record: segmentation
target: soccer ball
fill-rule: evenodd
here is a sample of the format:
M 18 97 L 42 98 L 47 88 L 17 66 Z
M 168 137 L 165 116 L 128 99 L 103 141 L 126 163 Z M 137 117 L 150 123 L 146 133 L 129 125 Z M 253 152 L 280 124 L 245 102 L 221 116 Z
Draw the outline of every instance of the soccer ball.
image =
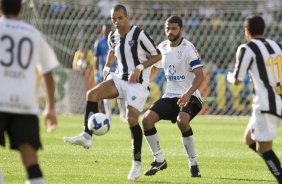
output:
M 93 134 L 100 136 L 105 134 L 109 131 L 110 127 L 110 121 L 108 117 L 103 113 L 96 113 L 92 115 L 88 118 L 88 127 L 90 131 L 92 131 Z

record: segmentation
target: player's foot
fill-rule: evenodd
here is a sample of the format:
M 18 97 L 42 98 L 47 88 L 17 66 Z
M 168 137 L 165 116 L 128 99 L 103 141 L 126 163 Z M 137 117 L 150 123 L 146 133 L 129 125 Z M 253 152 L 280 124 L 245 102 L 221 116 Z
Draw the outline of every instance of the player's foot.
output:
M 195 166 L 191 166 L 190 170 L 191 174 L 191 177 L 201 177 L 200 171 L 198 165 L 193 165 Z
M 167 163 L 165 159 L 163 162 L 157 162 L 155 161 L 151 163 L 151 167 L 146 171 L 145 171 L 144 175 L 149 176 L 156 174 L 158 171 L 162 170 L 167 168 Z
M 142 162 L 133 160 L 132 163 L 132 167 L 130 171 L 128 176 L 128 180 L 135 181 L 140 177 L 141 169 L 141 163 Z
M 72 137 L 63 137 L 64 142 L 68 142 L 68 143 L 76 145 L 80 145 L 87 149 L 89 149 L 91 147 L 92 143 L 92 137 L 88 134 L 84 132 L 80 134 L 80 135 Z

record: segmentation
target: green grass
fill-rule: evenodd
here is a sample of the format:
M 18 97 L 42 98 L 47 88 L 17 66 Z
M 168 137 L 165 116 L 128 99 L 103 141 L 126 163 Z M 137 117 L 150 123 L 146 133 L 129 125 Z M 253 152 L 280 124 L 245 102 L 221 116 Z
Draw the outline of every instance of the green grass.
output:
M 200 116 L 199 116 L 193 120 L 192 125 L 194 132 L 197 152 L 202 178 L 190 178 L 188 166 L 188 161 L 181 142 L 181 137 L 177 126 L 166 121 L 162 121 L 157 124 L 157 128 L 160 136 L 162 149 L 168 163 L 168 168 L 151 177 L 142 176 L 136 183 L 182 184 L 187 183 L 192 184 L 196 183 L 203 184 L 239 184 L 276 183 L 273 177 L 268 170 L 262 159 L 244 145 L 243 140 L 243 135 L 245 127 L 248 121 L 247 117 Z M 59 116 L 59 128 L 51 134 L 47 134 L 43 126 L 41 136 L 44 147 L 44 150 L 39 152 L 40 162 L 47 183 L 52 184 L 104 184 L 133 183 L 127 181 L 127 175 L 131 167 L 132 153 L 131 149 L 130 132 L 127 124 L 120 122 L 117 116 L 113 117 L 110 132 L 103 136 L 93 138 L 94 144 L 92 148 L 86 150 L 81 147 L 70 145 L 63 142 L 62 137 L 75 135 L 81 132 L 83 128 L 82 123 L 82 116 Z M 7 146 L 0 149 L 0 166 L 5 179 L 5 184 L 15 184 L 24 183 L 26 176 L 22 166 L 17 152 L 9 150 Z M 142 170 L 145 171 L 153 159 L 150 151 L 145 139 L 143 139 L 142 160 L 143 161 Z M 281 137 L 275 140 L 274 148 L 278 156 L 282 155 L 281 149 L 282 145 Z

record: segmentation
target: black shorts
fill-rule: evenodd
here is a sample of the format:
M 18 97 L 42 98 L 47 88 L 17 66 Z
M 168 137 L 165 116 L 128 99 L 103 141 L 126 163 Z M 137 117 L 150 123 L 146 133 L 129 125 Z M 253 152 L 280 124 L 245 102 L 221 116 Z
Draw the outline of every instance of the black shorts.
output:
M 177 105 L 178 98 L 162 98 L 155 102 L 150 109 L 151 110 L 155 112 L 159 115 L 160 119 L 166 120 L 170 120 L 173 124 L 174 123 L 177 121 L 177 117 L 180 111 L 181 112 L 185 112 L 189 114 L 191 120 L 200 112 L 202 108 L 202 104 L 200 100 L 196 97 L 195 96 L 191 96 L 191 97 L 188 104 L 185 107 L 181 108 Z
M 0 112 L 0 145 L 5 146 L 5 137 L 4 135 L 6 131 L 9 138 L 10 144 L 10 148 L 18 150 L 19 145 L 26 144 L 26 143 L 31 145 L 37 150 L 42 147 L 40 140 L 39 129 L 39 120 L 37 116 L 35 115 L 18 114 L 10 113 Z

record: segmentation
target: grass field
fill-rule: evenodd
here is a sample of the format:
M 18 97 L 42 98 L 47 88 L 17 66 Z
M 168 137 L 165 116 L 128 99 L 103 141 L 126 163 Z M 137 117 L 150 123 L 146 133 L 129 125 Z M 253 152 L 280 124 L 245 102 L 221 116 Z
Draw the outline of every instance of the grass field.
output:
M 162 149 L 168 163 L 168 168 L 151 177 L 142 176 L 136 183 L 179 184 L 183 184 L 187 183 L 192 184 L 196 183 L 203 184 L 241 184 L 245 183 L 252 184 L 261 184 L 276 183 L 261 158 L 243 144 L 243 135 L 245 127 L 248 121 L 247 117 L 200 116 L 193 120 L 192 125 L 195 137 L 196 147 L 202 178 L 190 178 L 188 166 L 188 161 L 182 145 L 179 131 L 177 126 L 163 120 L 157 124 L 157 128 L 160 135 Z M 117 116 L 113 117 L 110 132 L 103 136 L 93 138 L 94 144 L 92 148 L 86 150 L 81 147 L 69 145 L 63 142 L 62 137 L 76 135 L 82 131 L 82 116 L 59 116 L 59 128 L 51 134 L 47 133 L 42 125 L 42 134 L 41 134 L 44 150 L 39 152 L 41 166 L 43 170 L 46 181 L 50 184 L 116 184 L 133 183 L 126 180 L 131 167 L 132 153 L 131 149 L 130 132 L 127 124 L 120 122 Z M 0 148 L 0 166 L 5 179 L 5 184 L 17 184 L 24 183 L 25 179 L 25 173 L 20 163 L 18 153 L 7 148 Z M 142 159 L 143 163 L 141 171 L 145 171 L 153 159 L 145 138 L 143 140 Z M 274 148 L 278 156 L 282 159 L 282 139 L 280 135 L 275 141 Z

